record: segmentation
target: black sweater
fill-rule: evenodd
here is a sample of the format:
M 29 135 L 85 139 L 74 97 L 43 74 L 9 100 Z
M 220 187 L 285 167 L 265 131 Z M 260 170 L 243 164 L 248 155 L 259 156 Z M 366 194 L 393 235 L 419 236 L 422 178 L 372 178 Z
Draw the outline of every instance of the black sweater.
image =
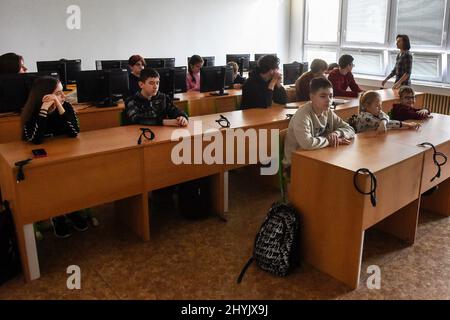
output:
M 266 108 L 271 106 L 273 102 L 280 104 L 286 104 L 288 100 L 286 90 L 281 86 L 275 86 L 273 91 L 268 88 L 269 82 L 267 82 L 255 71 L 250 74 L 250 76 L 244 84 L 242 90 L 242 96 L 241 109 L 256 108 Z
M 138 92 L 127 99 L 125 111 L 128 118 L 133 124 L 152 125 L 162 125 L 164 119 L 168 118 L 171 119 L 175 119 L 181 116 L 188 119 L 187 114 L 176 107 L 168 96 L 160 92 L 155 96 L 150 99 L 145 98 L 140 92 Z
M 136 76 L 130 72 L 129 75 L 129 91 L 127 97 L 129 97 L 133 95 L 141 90 L 138 83 L 139 81 L 139 77 Z
M 66 135 L 70 137 L 76 137 L 79 132 L 79 126 L 78 119 L 70 103 L 64 101 L 63 107 L 66 111 L 61 116 L 56 108 L 52 113 L 48 114 L 42 110 L 32 116 L 24 125 L 23 138 L 27 141 L 35 144 L 39 144 L 43 142 L 45 136 L 51 135 L 55 136 L 60 135 Z

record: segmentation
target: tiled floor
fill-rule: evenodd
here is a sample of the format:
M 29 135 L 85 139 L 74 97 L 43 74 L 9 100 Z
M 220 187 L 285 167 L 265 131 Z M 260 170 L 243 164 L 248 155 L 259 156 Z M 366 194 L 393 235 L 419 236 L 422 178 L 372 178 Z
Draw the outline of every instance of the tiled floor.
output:
M 170 198 L 163 193 L 155 196 L 151 221 L 151 241 L 146 243 L 139 240 L 115 220 L 112 205 L 107 205 L 94 209 L 101 222 L 101 226 L 83 233 L 74 232 L 72 238 L 61 240 L 55 239 L 50 229 L 44 233 L 45 239 L 38 243 L 42 277 L 26 285 L 20 276 L 0 286 L 0 299 L 282 299 L 286 300 L 309 299 L 450 299 L 450 219 L 423 212 L 421 213 L 416 243 L 411 248 L 391 236 L 371 229 L 366 233 L 360 287 L 352 292 L 338 281 L 306 265 L 284 278 L 275 277 L 252 266 L 239 286 L 235 282 L 239 272 L 251 253 L 255 235 L 270 205 L 279 198 L 279 192 L 275 188 L 257 183 L 243 171 L 230 173 L 230 209 L 226 223 L 213 216 L 199 221 L 185 220 L 179 215 Z M 368 275 L 366 271 L 369 265 L 377 265 L 382 269 L 381 290 L 368 290 L 366 284 Z M 81 290 L 68 290 L 66 286 L 67 277 L 66 268 L 70 265 L 78 265 L 81 269 Z

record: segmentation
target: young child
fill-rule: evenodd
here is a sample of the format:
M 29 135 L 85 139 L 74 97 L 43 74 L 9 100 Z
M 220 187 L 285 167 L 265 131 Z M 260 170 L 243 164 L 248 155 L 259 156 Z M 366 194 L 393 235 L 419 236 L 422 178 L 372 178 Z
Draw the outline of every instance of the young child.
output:
M 146 64 L 146 63 L 143 57 L 139 55 L 134 55 L 129 58 L 128 62 L 129 68 L 129 92 L 128 96 L 133 96 L 136 92 L 140 91 L 139 85 L 138 84 L 141 71 L 145 68 Z
M 57 79 L 52 77 L 41 77 L 34 81 L 27 101 L 22 111 L 23 139 L 34 144 L 41 144 L 46 136 L 66 135 L 70 137 L 76 137 L 79 132 L 79 126 L 77 117 L 70 103 L 66 102 L 61 82 Z M 55 235 L 60 238 L 68 238 L 71 234 L 70 229 L 66 222 L 66 217 L 71 220 L 75 229 L 79 231 L 84 231 L 88 229 L 86 218 L 82 216 L 78 211 L 51 219 Z
M 429 109 L 422 109 L 414 108 L 415 100 L 415 92 L 411 87 L 407 86 L 402 86 L 399 91 L 400 99 L 400 103 L 394 104 L 391 113 L 393 119 L 401 121 L 408 120 L 408 119 L 415 120 L 421 120 L 426 119 L 431 117 Z
M 194 91 L 200 91 L 200 71 L 203 66 L 204 62 L 202 57 L 198 55 L 194 55 L 189 59 L 188 68 L 188 72 L 186 78 L 187 91 L 189 92 Z
M 363 91 L 356 83 L 353 76 L 352 71 L 354 64 L 353 65 L 354 58 L 350 55 L 342 55 L 339 60 L 339 69 L 335 69 L 330 72 L 328 76 L 328 80 L 332 83 L 335 96 L 350 97 L 358 97 L 359 93 Z M 350 87 L 351 91 L 346 90 Z
M 310 83 L 312 79 L 317 77 L 324 76 L 326 70 L 327 70 L 328 66 L 327 62 L 321 59 L 314 59 L 311 64 L 310 71 L 303 74 L 296 80 L 295 85 L 297 101 L 308 101 L 310 97 L 310 93 L 309 91 L 310 87 Z
M 232 67 L 233 71 L 233 88 L 236 89 L 241 89 L 243 84 L 245 83 L 246 78 L 242 77 L 239 73 L 239 66 L 236 62 L 232 61 L 227 64 L 227 65 Z
M 308 102 L 302 107 L 298 109 L 290 121 L 285 141 L 284 156 L 283 164 L 289 173 L 291 162 L 291 154 L 299 148 L 309 150 L 318 149 L 328 147 L 336 147 L 340 145 L 348 145 L 355 134 L 353 128 L 333 112 L 330 108 L 333 98 L 332 84 L 325 77 L 319 77 L 312 80 L 310 84 L 310 102 Z
M 160 76 L 158 72 L 154 69 L 150 68 L 151 69 L 144 69 L 141 73 L 139 83 L 140 91 L 127 99 L 126 104 L 125 112 L 131 122 L 135 124 L 150 125 L 168 125 L 187 126 L 188 122 L 188 117 L 185 112 L 179 110 L 165 94 L 158 92 L 159 88 Z
M 242 109 L 255 108 L 265 108 L 270 107 L 273 103 L 282 104 L 286 104 L 288 100 L 286 91 L 282 85 L 282 77 L 279 71 L 279 67 L 280 59 L 271 55 L 267 55 L 262 57 L 258 60 L 256 69 L 250 73 L 249 77 L 244 84 L 242 88 L 242 94 L 241 107 Z
M 360 101 L 360 112 L 355 121 L 356 132 L 359 133 L 372 130 L 375 130 L 379 133 L 383 133 L 390 129 L 399 129 L 403 128 L 408 129 L 418 129 L 421 125 L 415 122 L 410 123 L 394 120 L 390 120 L 389 116 L 382 111 L 382 102 L 381 97 L 376 91 L 368 91 L 362 95 Z

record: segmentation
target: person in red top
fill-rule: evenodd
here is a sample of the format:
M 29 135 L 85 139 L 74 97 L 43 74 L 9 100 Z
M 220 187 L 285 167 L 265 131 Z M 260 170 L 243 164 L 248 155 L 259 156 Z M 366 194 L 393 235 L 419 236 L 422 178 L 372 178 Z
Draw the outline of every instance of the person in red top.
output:
M 328 80 L 332 83 L 333 86 L 334 96 L 351 97 L 358 97 L 359 93 L 363 91 L 356 83 L 353 76 L 352 71 L 354 64 L 353 65 L 354 58 L 350 55 L 342 55 L 338 61 L 339 65 L 339 69 L 335 69 L 330 72 L 328 76 Z M 346 91 L 349 86 L 352 91 Z
M 312 79 L 322 76 L 323 77 L 328 68 L 327 62 L 321 59 L 314 59 L 311 64 L 310 71 L 303 74 L 296 80 L 295 85 L 297 101 L 310 101 L 310 83 Z
M 415 92 L 411 87 L 407 86 L 402 86 L 399 91 L 400 99 L 400 103 L 394 104 L 391 113 L 392 119 L 401 121 L 410 120 L 408 119 L 415 120 L 421 120 L 431 118 L 430 111 L 427 109 L 422 109 L 414 108 L 415 100 Z

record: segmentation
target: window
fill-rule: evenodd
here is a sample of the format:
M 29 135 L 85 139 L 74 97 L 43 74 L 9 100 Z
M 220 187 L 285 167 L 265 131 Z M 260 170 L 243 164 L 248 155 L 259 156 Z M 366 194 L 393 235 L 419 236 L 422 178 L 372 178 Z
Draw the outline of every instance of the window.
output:
M 304 61 L 308 61 L 310 65 L 313 59 L 321 59 L 325 60 L 328 64 L 335 63 L 337 62 L 337 53 L 336 48 L 311 47 L 305 47 Z
M 359 51 L 345 50 L 343 48 L 341 54 L 347 54 L 352 55 L 355 60 L 354 61 L 355 66 L 352 73 L 375 75 L 384 75 L 384 71 L 383 52 L 379 51 L 357 50 Z
M 388 0 L 347 0 L 346 13 L 345 42 L 370 43 L 385 44 L 386 40 L 386 36 L 388 9 Z
M 447 83 L 450 83 L 450 53 L 448 54 L 447 55 Z
M 434 81 L 442 82 L 441 71 L 441 55 L 437 54 L 433 54 L 413 53 L 413 59 L 412 78 L 413 80 Z M 396 58 L 398 52 L 394 52 L 390 54 L 390 60 L 388 74 L 392 70 L 395 64 Z
M 446 9 L 446 0 L 428 0 L 425 2 L 422 0 L 398 0 L 397 15 L 397 34 L 407 34 L 410 38 L 412 46 L 421 46 L 442 47 L 443 45 L 445 9 Z
M 306 41 L 309 42 L 336 43 L 338 42 L 339 23 L 340 11 L 340 0 L 307 0 L 306 4 L 307 8 Z

